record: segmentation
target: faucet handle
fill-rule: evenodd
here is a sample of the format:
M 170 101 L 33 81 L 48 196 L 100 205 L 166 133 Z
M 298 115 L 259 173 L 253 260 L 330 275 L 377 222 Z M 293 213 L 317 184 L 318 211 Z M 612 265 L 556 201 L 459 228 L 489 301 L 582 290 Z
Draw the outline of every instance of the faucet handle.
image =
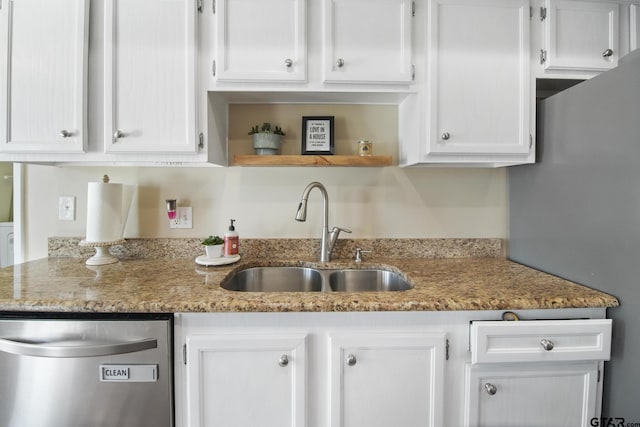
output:
M 334 226 L 331 231 L 332 234 L 336 233 L 339 234 L 340 232 L 351 233 L 353 232 L 349 229 L 338 227 Z
M 351 233 L 351 230 L 338 227 L 333 227 L 330 233 L 329 232 L 328 240 L 329 240 L 326 251 L 327 255 L 326 261 L 330 260 L 332 251 L 333 251 L 334 246 L 337 241 L 341 231 L 343 231 L 347 233 Z
M 370 253 L 373 251 L 369 250 L 363 250 L 359 247 L 356 247 L 356 251 L 354 259 L 355 262 L 358 263 L 362 262 L 362 253 Z

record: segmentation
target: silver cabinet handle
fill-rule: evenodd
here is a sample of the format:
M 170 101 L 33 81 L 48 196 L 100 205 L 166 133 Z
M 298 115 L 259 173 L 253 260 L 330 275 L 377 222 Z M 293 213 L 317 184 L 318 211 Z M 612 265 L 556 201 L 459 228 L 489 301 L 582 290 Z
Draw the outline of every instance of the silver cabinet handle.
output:
M 73 358 L 103 356 L 122 354 L 157 348 L 157 339 L 148 338 L 136 341 L 113 343 L 101 343 L 88 341 L 76 346 L 68 345 L 69 341 L 54 342 L 35 344 L 7 339 L 0 339 L 0 352 L 29 356 L 59 358 Z
M 115 139 L 119 139 L 125 137 L 125 135 L 122 131 L 118 130 L 116 130 L 115 134 L 114 132 L 114 137 Z
M 284 62 L 286 67 L 289 68 L 291 68 L 293 64 L 293 63 L 292 59 L 287 58 Z
M 489 395 L 495 395 L 497 392 L 497 387 L 493 384 L 489 383 L 485 383 L 484 386 L 484 388 Z
M 282 354 L 280 358 L 278 363 L 280 367 L 285 367 L 289 364 L 289 360 L 287 355 L 286 354 Z
M 545 351 L 549 351 L 553 350 L 554 346 L 554 344 L 552 341 L 545 338 L 542 338 L 540 342 L 541 345 Z
M 61 130 L 59 134 L 61 138 L 68 138 L 74 135 L 70 132 L 66 130 Z
M 602 53 L 602 56 L 605 58 L 611 57 L 613 54 L 613 50 L 609 48 Z
M 356 356 L 352 354 L 349 354 L 346 359 L 346 362 L 348 366 L 352 366 L 356 365 L 357 361 Z
M 441 139 L 446 141 L 450 139 L 450 134 L 449 132 L 445 132 L 441 135 Z
M 336 62 L 336 66 L 339 68 L 343 67 L 345 63 L 343 59 L 341 58 L 339 58 Z

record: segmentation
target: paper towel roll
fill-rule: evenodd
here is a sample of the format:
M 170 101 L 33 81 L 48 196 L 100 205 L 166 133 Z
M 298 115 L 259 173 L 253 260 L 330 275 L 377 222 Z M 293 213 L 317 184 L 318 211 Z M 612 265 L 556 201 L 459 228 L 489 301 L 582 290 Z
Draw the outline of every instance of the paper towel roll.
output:
M 123 216 L 123 185 L 114 183 L 88 182 L 86 241 L 91 243 L 106 242 L 114 242 L 122 239 L 126 217 Z

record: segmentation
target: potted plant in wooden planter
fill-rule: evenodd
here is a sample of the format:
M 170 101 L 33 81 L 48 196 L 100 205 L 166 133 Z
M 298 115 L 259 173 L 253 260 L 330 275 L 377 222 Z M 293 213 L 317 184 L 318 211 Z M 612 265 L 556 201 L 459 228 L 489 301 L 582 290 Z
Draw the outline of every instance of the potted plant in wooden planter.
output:
M 205 246 L 206 256 L 209 258 L 217 258 L 222 256 L 224 240 L 218 236 L 210 236 L 204 240 L 200 243 Z
M 286 135 L 279 126 L 272 127 L 271 123 L 263 123 L 261 127 L 257 125 L 251 128 L 249 133 L 252 137 L 253 143 L 253 147 L 258 155 L 273 155 L 277 154 L 280 148 L 281 141 L 281 137 Z

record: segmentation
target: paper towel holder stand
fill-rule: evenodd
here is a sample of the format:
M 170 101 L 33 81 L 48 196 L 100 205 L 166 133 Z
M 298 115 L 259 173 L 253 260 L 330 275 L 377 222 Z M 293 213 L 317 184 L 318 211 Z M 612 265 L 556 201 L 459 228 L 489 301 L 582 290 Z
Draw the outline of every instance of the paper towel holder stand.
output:
M 109 249 L 110 246 L 120 245 L 126 242 L 124 239 L 111 242 L 88 242 L 84 240 L 80 241 L 79 246 L 94 247 L 96 251 L 95 255 L 86 260 L 85 264 L 95 266 L 111 264 L 119 262 L 119 259 L 110 254 Z

